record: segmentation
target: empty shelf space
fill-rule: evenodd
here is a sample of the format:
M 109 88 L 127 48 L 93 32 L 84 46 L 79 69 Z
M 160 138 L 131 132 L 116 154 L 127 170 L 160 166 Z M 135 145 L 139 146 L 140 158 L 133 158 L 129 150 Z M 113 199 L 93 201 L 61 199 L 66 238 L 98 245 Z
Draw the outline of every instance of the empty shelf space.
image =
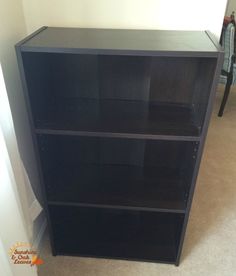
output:
M 191 176 L 195 162 L 194 156 L 198 148 L 197 142 L 175 141 L 167 141 L 134 139 L 69 136 L 39 135 L 38 140 L 43 169 L 43 173 L 47 194 L 47 198 L 51 203 L 58 204 L 74 204 L 115 207 L 148 209 L 151 208 L 168 212 L 185 212 L 185 201 L 187 197 L 191 181 Z
M 112 133 L 130 134 L 143 134 L 147 136 L 158 135 L 191 136 L 196 140 L 200 133 L 199 128 L 195 125 L 193 111 L 189 106 L 179 105 L 175 104 L 147 102 L 142 101 L 120 100 L 104 100 L 84 99 L 67 99 L 62 103 L 56 103 L 48 108 L 43 109 L 41 117 L 36 120 L 36 128 L 38 133 L 45 133 L 49 130 L 64 130 L 64 135 L 67 131 L 71 131 L 86 132 L 97 132 L 100 136 L 104 133 Z
M 116 210 L 100 209 L 77 207 L 66 207 L 50 206 L 49 209 L 54 231 L 54 238 L 56 253 L 59 254 L 104 257 L 153 261 L 175 263 L 177 251 L 183 219 L 183 215 L 177 214 L 172 214 Z
M 55 170 L 49 173 L 45 180 L 49 202 L 54 204 L 71 205 L 79 205 L 100 207 L 104 206 L 121 208 L 126 209 L 154 209 L 161 211 L 185 213 L 185 199 L 186 201 L 184 177 L 180 175 L 175 171 L 170 169 L 153 167 L 148 168 L 135 166 L 115 165 L 78 165 L 77 167 L 71 168 L 55 168 Z
M 135 137 L 131 135 L 146 139 L 155 139 L 155 136 L 171 136 L 170 139 L 184 140 L 184 136 L 188 140 L 197 140 L 200 136 L 205 115 L 209 93 L 209 86 L 213 78 L 212 69 L 215 63 L 215 59 L 195 57 L 188 58 L 140 56 L 88 55 L 59 54 L 23 52 L 23 63 L 26 69 L 26 79 L 34 123 L 37 133 L 85 135 L 92 135 L 116 137 Z

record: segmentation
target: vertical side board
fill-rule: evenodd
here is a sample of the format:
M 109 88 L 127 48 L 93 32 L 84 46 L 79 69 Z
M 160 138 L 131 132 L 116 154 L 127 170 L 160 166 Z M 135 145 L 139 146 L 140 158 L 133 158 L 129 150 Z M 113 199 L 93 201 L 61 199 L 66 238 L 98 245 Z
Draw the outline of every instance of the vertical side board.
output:
M 48 206 L 46 198 L 46 192 L 45 187 L 46 186 L 42 185 L 43 181 L 43 177 L 40 159 L 39 156 L 39 152 L 35 130 L 31 107 L 30 104 L 28 90 L 25 73 L 23 63 L 21 48 L 21 45 L 47 28 L 48 27 L 44 26 L 21 41 L 15 45 L 16 54 L 18 63 L 19 71 L 21 79 L 23 92 L 28 114 L 29 119 L 32 138 L 37 165 L 38 170 L 39 174 L 43 197 L 44 208 L 46 215 L 47 219 L 50 238 L 51 247 L 52 249 L 52 253 L 55 257 L 56 251 L 54 243 L 52 227 L 50 218 L 49 213 Z
M 186 212 L 181 234 L 178 252 L 177 253 L 176 265 L 178 266 L 179 265 L 182 249 L 185 235 L 189 218 L 194 192 L 200 165 L 204 147 L 205 143 L 211 115 L 212 113 L 213 105 L 215 97 L 217 86 L 221 70 L 222 67 L 224 54 L 221 48 L 215 45 L 218 49 L 219 50 L 217 60 L 216 69 L 215 67 L 214 77 L 211 85 L 211 89 L 208 102 L 207 109 L 200 139 L 199 148 L 197 153 L 195 166 L 192 178 L 188 201 L 187 203 Z M 207 33 L 213 44 L 214 44 L 213 40 L 211 38 L 208 33 Z

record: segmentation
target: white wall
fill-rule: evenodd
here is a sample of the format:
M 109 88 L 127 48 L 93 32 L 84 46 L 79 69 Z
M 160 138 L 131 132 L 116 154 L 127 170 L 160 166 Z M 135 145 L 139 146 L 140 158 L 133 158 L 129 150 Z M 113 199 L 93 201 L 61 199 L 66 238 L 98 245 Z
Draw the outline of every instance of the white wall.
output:
M 0 90 L 0 113 L 2 114 L 0 123 L 4 124 L 3 133 L 6 140 L 8 150 L 13 168 L 17 186 L 27 226 L 28 234 L 32 236 L 32 231 L 33 227 L 29 212 L 30 200 L 33 200 L 30 192 L 24 184 L 22 168 L 19 158 L 19 150 L 30 178 L 30 180 L 39 199 L 41 195 L 39 185 L 39 181 L 33 149 L 32 145 L 32 141 L 27 114 L 22 92 L 15 52 L 14 45 L 26 35 L 26 28 L 22 2 L 21 0 L 0 0 L 0 64 L 2 68 L 14 123 L 15 129 L 12 124 L 12 119 L 10 111 L 8 108 L 8 101 L 7 96 Z M 18 146 L 17 147 L 15 134 L 17 136 Z M 15 242 L 12 236 L 12 242 Z M 0 186 L 2 182 L 0 178 Z
M 35 267 L 30 267 L 30 265 L 18 265 L 14 264 L 9 255 L 9 251 L 12 246 L 18 242 L 29 242 L 29 238 L 25 227 L 24 218 L 21 207 L 20 201 L 18 196 L 16 179 L 12 170 L 11 163 L 9 157 L 2 130 L 2 125 L 0 125 L 0 173 L 1 177 L 0 194 L 0 262 L 0 275 L 5 276 L 36 276 L 37 272 Z M 1 69 L 0 72 L 0 89 L 4 94 L 4 87 Z
M 27 29 L 29 33 L 43 25 L 54 26 L 89 27 L 118 28 L 167 29 L 210 30 L 219 37 L 226 5 L 226 0 L 151 0 L 49 0 L 23 0 Z
M 22 158 L 25 164 L 30 177 L 30 179 L 38 196 L 40 197 L 40 191 L 38 181 L 38 177 L 32 144 L 32 140 L 30 132 L 28 118 L 22 92 L 21 84 L 18 71 L 18 68 L 14 46 L 17 42 L 27 35 L 22 2 L 21 0 L 0 0 L 0 62 L 2 66 L 5 81 L 13 117 L 18 143 Z
M 230 16 L 233 10 L 234 11 L 235 11 L 236 14 L 236 0 L 229 0 L 228 3 L 226 13 L 227 16 Z

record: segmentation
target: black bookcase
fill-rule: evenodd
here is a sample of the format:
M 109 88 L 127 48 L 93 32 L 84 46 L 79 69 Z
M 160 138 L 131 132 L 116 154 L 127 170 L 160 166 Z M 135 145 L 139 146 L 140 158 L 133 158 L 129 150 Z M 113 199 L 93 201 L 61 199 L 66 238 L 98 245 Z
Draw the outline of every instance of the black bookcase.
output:
M 88 29 L 58 28 L 43 27 L 16 45 L 17 56 L 35 144 L 35 148 L 44 196 L 53 255 L 59 254 L 142 260 L 179 264 L 180 256 L 208 125 L 215 91 L 222 62 L 222 51 L 209 32 Z

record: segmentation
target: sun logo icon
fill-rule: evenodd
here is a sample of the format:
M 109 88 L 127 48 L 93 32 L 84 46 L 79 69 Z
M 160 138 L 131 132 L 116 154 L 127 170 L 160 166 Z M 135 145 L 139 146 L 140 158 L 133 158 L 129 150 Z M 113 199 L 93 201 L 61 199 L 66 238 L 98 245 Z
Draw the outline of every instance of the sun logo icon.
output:
M 9 253 L 10 257 L 14 264 L 27 264 L 32 266 L 35 265 L 39 265 L 43 264 L 43 260 L 42 259 L 38 257 L 36 250 L 33 249 L 31 244 L 24 242 L 17 242 L 16 244 L 12 246 L 9 250 Z

